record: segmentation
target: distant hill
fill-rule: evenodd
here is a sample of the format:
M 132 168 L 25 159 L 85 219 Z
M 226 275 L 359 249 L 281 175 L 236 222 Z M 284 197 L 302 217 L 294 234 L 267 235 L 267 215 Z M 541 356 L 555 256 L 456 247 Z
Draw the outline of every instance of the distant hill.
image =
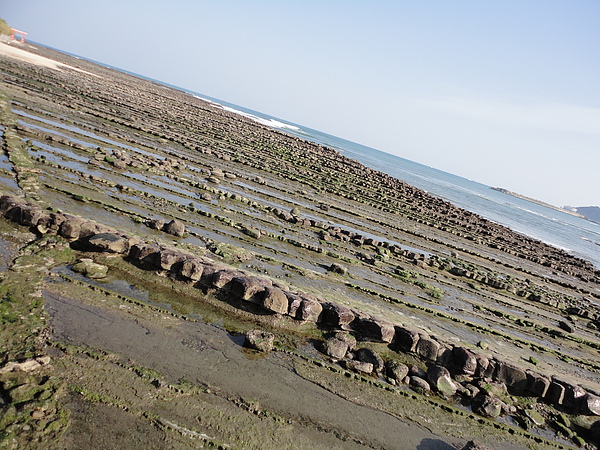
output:
M 590 220 L 595 222 L 600 223 L 600 207 L 596 206 L 588 206 L 586 207 L 576 207 L 576 212 L 584 216 Z
M 10 35 L 11 33 L 11 28 L 4 19 L 0 18 L 0 35 Z

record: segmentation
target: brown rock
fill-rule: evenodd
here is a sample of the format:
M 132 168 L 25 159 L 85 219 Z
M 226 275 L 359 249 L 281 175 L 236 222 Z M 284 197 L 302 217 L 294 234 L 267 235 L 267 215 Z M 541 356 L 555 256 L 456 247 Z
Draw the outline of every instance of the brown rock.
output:
M 348 345 L 348 349 L 349 351 L 353 351 L 356 347 L 356 342 L 357 344 L 356 338 L 349 333 L 344 331 L 339 331 L 334 334 L 334 337 L 344 342 Z
M 296 318 L 301 304 L 303 300 L 302 296 L 296 293 L 286 292 L 285 294 L 288 300 L 288 310 L 287 314 L 292 317 Z
M 210 278 L 209 283 L 211 287 L 219 289 L 226 288 L 230 286 L 233 279 L 241 275 L 241 272 L 235 270 L 227 269 L 221 269 L 214 272 Z
M 264 296 L 262 306 L 267 310 L 276 313 L 280 314 L 284 314 L 288 312 L 288 300 L 284 292 L 279 288 L 271 286 L 267 286 L 264 290 Z
M 296 316 L 300 320 L 310 322 L 317 322 L 319 319 L 323 310 L 323 306 L 318 300 L 306 297 L 302 299 L 302 300 Z
M 395 326 L 395 344 L 401 351 L 406 352 L 413 352 L 416 350 L 417 344 L 419 340 L 419 333 L 414 330 L 405 327 L 399 326 Z
M 463 347 L 458 346 L 453 348 L 452 364 L 457 374 L 463 375 L 467 375 L 471 376 L 475 374 L 477 367 L 477 360 L 475 355 L 470 351 Z
M 123 254 L 129 252 L 129 238 L 112 233 L 101 233 L 91 236 L 88 240 L 89 248 L 95 251 Z
M 519 368 L 507 363 L 499 362 L 496 370 L 495 379 L 506 384 L 509 392 L 517 394 L 523 394 L 527 391 L 528 381 L 526 373 Z
M 160 252 L 161 248 L 155 244 L 151 244 L 139 243 L 133 245 L 130 249 L 129 253 L 129 257 L 135 261 L 140 262 L 138 263 L 149 265 L 153 267 L 160 267 Z
M 431 361 L 435 361 L 437 358 L 440 346 L 438 342 L 428 337 L 420 337 L 416 347 L 416 353 L 422 357 Z
M 322 310 L 321 320 L 324 325 L 334 328 L 346 328 L 354 319 L 354 313 L 347 307 L 342 305 L 331 303 L 323 304 L 323 312 Z
M 382 319 L 371 317 L 358 321 L 355 326 L 356 331 L 370 338 L 389 343 L 393 341 L 395 333 L 393 324 Z
M 189 256 L 180 252 L 176 250 L 165 248 L 160 249 L 160 266 L 163 270 L 167 270 L 176 272 L 180 272 L 181 265 Z
M 5 212 L 16 205 L 22 204 L 24 203 L 23 199 L 10 195 L 4 195 L 0 197 L 0 211 Z
M 181 265 L 180 272 L 181 276 L 188 279 L 192 281 L 199 281 L 203 275 L 204 269 L 204 265 L 201 260 L 195 258 L 185 259 Z
M 61 223 L 58 231 L 59 235 L 67 239 L 77 239 L 80 237 L 81 229 L 82 224 L 85 222 L 84 219 L 70 215 L 65 215 L 65 220 Z
M 231 280 L 230 288 L 232 295 L 242 300 L 257 303 L 261 302 L 266 287 L 270 286 L 271 284 L 268 280 L 250 276 L 237 276 Z

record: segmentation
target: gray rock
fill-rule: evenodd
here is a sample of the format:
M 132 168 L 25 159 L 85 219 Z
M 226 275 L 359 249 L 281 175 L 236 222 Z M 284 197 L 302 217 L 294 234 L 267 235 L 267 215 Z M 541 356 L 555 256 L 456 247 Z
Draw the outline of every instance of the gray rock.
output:
M 163 226 L 163 231 L 167 233 L 178 237 L 182 237 L 185 233 L 185 225 L 177 219 L 173 219 L 173 220 Z
M 319 319 L 323 310 L 322 304 L 318 300 L 310 298 L 303 298 L 299 308 L 296 316 L 299 320 L 313 322 L 317 322 Z
M 357 344 L 356 338 L 349 333 L 344 331 L 340 331 L 335 333 L 334 337 L 344 342 L 348 345 L 348 349 L 349 351 L 353 351 L 356 347 L 356 342 Z
M 97 251 L 122 254 L 129 252 L 129 239 L 125 237 L 112 233 L 100 233 L 90 237 L 88 240 L 89 248 L 93 249 Z
M 340 359 L 344 358 L 348 350 L 348 344 L 345 342 L 334 337 L 333 337 L 326 340 L 323 346 L 324 353 L 331 357 L 335 359 Z
M 438 365 L 441 365 L 445 367 L 449 366 L 452 358 L 452 348 L 440 344 L 440 346 L 437 357 L 435 361 Z
M 339 274 L 344 275 L 348 272 L 347 268 L 337 263 L 333 263 L 329 266 L 328 271 Z
M 506 397 L 508 393 L 506 385 L 502 382 L 498 381 L 492 381 L 488 379 L 483 380 L 479 380 L 478 385 L 481 393 L 488 396 L 493 397 Z
M 565 388 L 562 384 L 555 382 L 557 381 L 552 381 L 546 393 L 545 398 L 549 403 L 557 405 L 562 405 L 564 401 Z
M 421 368 L 415 365 L 412 365 L 409 369 L 409 376 L 416 376 L 421 378 L 426 379 L 427 375 L 425 371 Z
M 149 219 L 146 223 L 146 225 L 150 228 L 157 230 L 162 230 L 162 229 L 165 225 L 165 220 L 161 218 L 157 218 L 155 219 Z
M 563 402 L 563 406 L 572 412 L 579 412 L 582 407 L 583 401 L 587 393 L 581 386 L 572 384 L 572 383 L 563 382 L 565 389 L 565 393 Z
M 65 215 L 65 220 L 61 224 L 58 231 L 59 235 L 67 239 L 77 239 L 80 237 L 81 229 L 82 224 L 85 222 L 84 219 L 70 215 Z
M 83 275 L 93 279 L 101 279 L 107 277 L 108 267 L 104 265 L 96 263 L 89 259 L 83 259 L 78 262 L 72 266 L 72 270 Z
M 505 383 L 511 393 L 520 394 L 524 394 L 527 390 L 528 381 L 526 373 L 521 369 L 508 363 L 498 362 L 498 365 L 496 369 L 495 379 L 501 382 Z
M 302 304 L 303 298 L 300 294 L 286 291 L 285 294 L 288 300 L 288 310 L 287 314 L 292 317 L 297 318 L 301 304 Z
M 256 228 L 252 227 L 244 227 L 242 230 L 243 233 L 253 238 L 258 239 L 260 238 L 262 234 L 260 230 Z
M 600 416 L 600 397 L 591 393 L 587 393 L 582 402 L 582 411 L 584 414 Z
M 410 380 L 409 382 L 410 386 L 424 391 L 430 391 L 431 389 L 429 383 L 424 379 L 420 377 L 416 376 L 409 376 Z
M 369 374 L 373 372 L 374 368 L 372 363 L 354 360 L 346 360 L 345 365 L 347 369 L 352 370 L 356 372 Z
M 429 366 L 427 373 L 427 377 L 430 383 L 438 392 L 442 394 L 446 397 L 450 397 L 456 393 L 457 389 L 456 385 L 452 379 L 449 371 L 444 367 L 436 365 Z
M 384 362 L 378 353 L 370 349 L 366 348 L 360 348 L 354 352 L 354 359 L 359 361 L 372 364 L 374 371 L 379 372 L 384 369 Z
M 474 412 L 485 417 L 495 418 L 500 416 L 503 410 L 503 402 L 499 399 L 492 397 L 484 395 L 479 395 L 472 401 L 472 408 Z
M 21 215 L 19 223 L 26 226 L 36 226 L 41 217 L 48 213 L 42 210 L 39 206 L 35 205 L 25 205 L 21 210 Z
M 42 234 L 53 233 L 57 233 L 60 226 L 65 219 L 64 214 L 50 213 L 45 212 L 39 219 L 36 227 L 38 231 Z
M 572 325 L 564 321 L 560 321 L 558 325 L 559 325 L 559 329 L 560 328 L 568 333 L 573 333 L 574 331 L 574 329 Z
M 112 228 L 105 225 L 96 223 L 91 221 L 84 221 L 81 225 L 79 236 L 80 239 L 88 238 L 97 234 L 112 233 L 116 233 L 116 230 L 112 229 Z
M 472 440 L 468 442 L 467 443 L 461 450 L 490 450 L 490 448 L 483 445 Z
M 268 353 L 273 349 L 274 341 L 274 334 L 260 330 L 251 330 L 246 333 L 245 338 L 245 346 L 263 352 Z
M 490 366 L 490 360 L 486 357 L 480 354 L 475 354 L 475 355 L 477 362 L 477 368 L 475 374 L 476 377 L 484 378 L 484 377 L 488 376 L 488 370 Z M 493 375 L 493 372 L 492 372 L 489 376 Z
M 408 366 L 404 364 L 394 360 L 389 360 L 386 364 L 386 369 L 388 377 L 395 380 L 396 382 L 401 383 L 405 379 L 408 374 L 409 370 Z
M 528 388 L 527 386 L 528 395 L 541 398 L 545 397 L 551 382 L 549 378 L 539 374 L 531 372 L 527 372 L 528 382 Z

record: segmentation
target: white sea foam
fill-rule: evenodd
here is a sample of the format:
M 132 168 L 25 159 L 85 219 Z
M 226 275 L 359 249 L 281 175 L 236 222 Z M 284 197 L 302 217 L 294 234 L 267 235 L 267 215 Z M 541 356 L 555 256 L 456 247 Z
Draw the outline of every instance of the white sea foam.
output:
M 224 106 L 220 106 L 225 110 L 241 115 L 264 125 L 275 128 L 283 128 L 292 129 L 297 131 L 301 130 L 298 127 L 288 124 L 282 122 L 274 119 L 270 119 L 262 118 L 252 114 L 240 111 L 230 107 Z
M 297 131 L 300 131 L 300 128 L 274 119 L 267 119 L 226 106 L 220 104 L 211 100 L 199 96 L 195 96 L 195 97 L 208 103 L 212 106 L 246 117 L 254 121 L 273 128 L 289 129 Z

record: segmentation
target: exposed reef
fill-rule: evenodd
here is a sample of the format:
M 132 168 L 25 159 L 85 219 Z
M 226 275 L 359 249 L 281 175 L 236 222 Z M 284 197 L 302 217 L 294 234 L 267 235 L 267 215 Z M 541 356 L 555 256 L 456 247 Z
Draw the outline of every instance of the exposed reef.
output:
M 22 236 L 6 260 L 0 289 L 5 327 L 0 366 L 2 408 L 11 413 L 1 425 L 3 438 L 22 444 L 60 442 L 62 447 L 81 447 L 83 434 L 97 445 L 117 444 L 108 433 L 87 427 L 81 417 L 102 422 L 117 413 L 123 422 L 105 428 L 117 432 L 135 422 L 141 431 L 129 437 L 128 445 L 148 445 L 148 436 L 156 436 L 164 448 L 201 445 L 274 448 L 297 446 L 398 448 L 439 443 L 468 448 L 471 438 L 490 448 L 559 448 L 594 445 L 600 431 L 600 271 L 589 262 L 498 225 L 343 156 L 336 151 L 269 128 L 216 107 L 189 94 L 42 48 L 29 49 L 81 70 L 43 68 L 8 58 L 0 59 L 4 82 L 0 96 L 3 158 L 0 162 L 0 210 L 4 234 L 0 244 L 9 246 L 11 235 Z M 307 393 L 304 401 L 289 387 L 298 384 Z M 409 445 L 397 430 L 414 437 Z M 361 414 L 361 424 L 352 421 L 352 415 Z

